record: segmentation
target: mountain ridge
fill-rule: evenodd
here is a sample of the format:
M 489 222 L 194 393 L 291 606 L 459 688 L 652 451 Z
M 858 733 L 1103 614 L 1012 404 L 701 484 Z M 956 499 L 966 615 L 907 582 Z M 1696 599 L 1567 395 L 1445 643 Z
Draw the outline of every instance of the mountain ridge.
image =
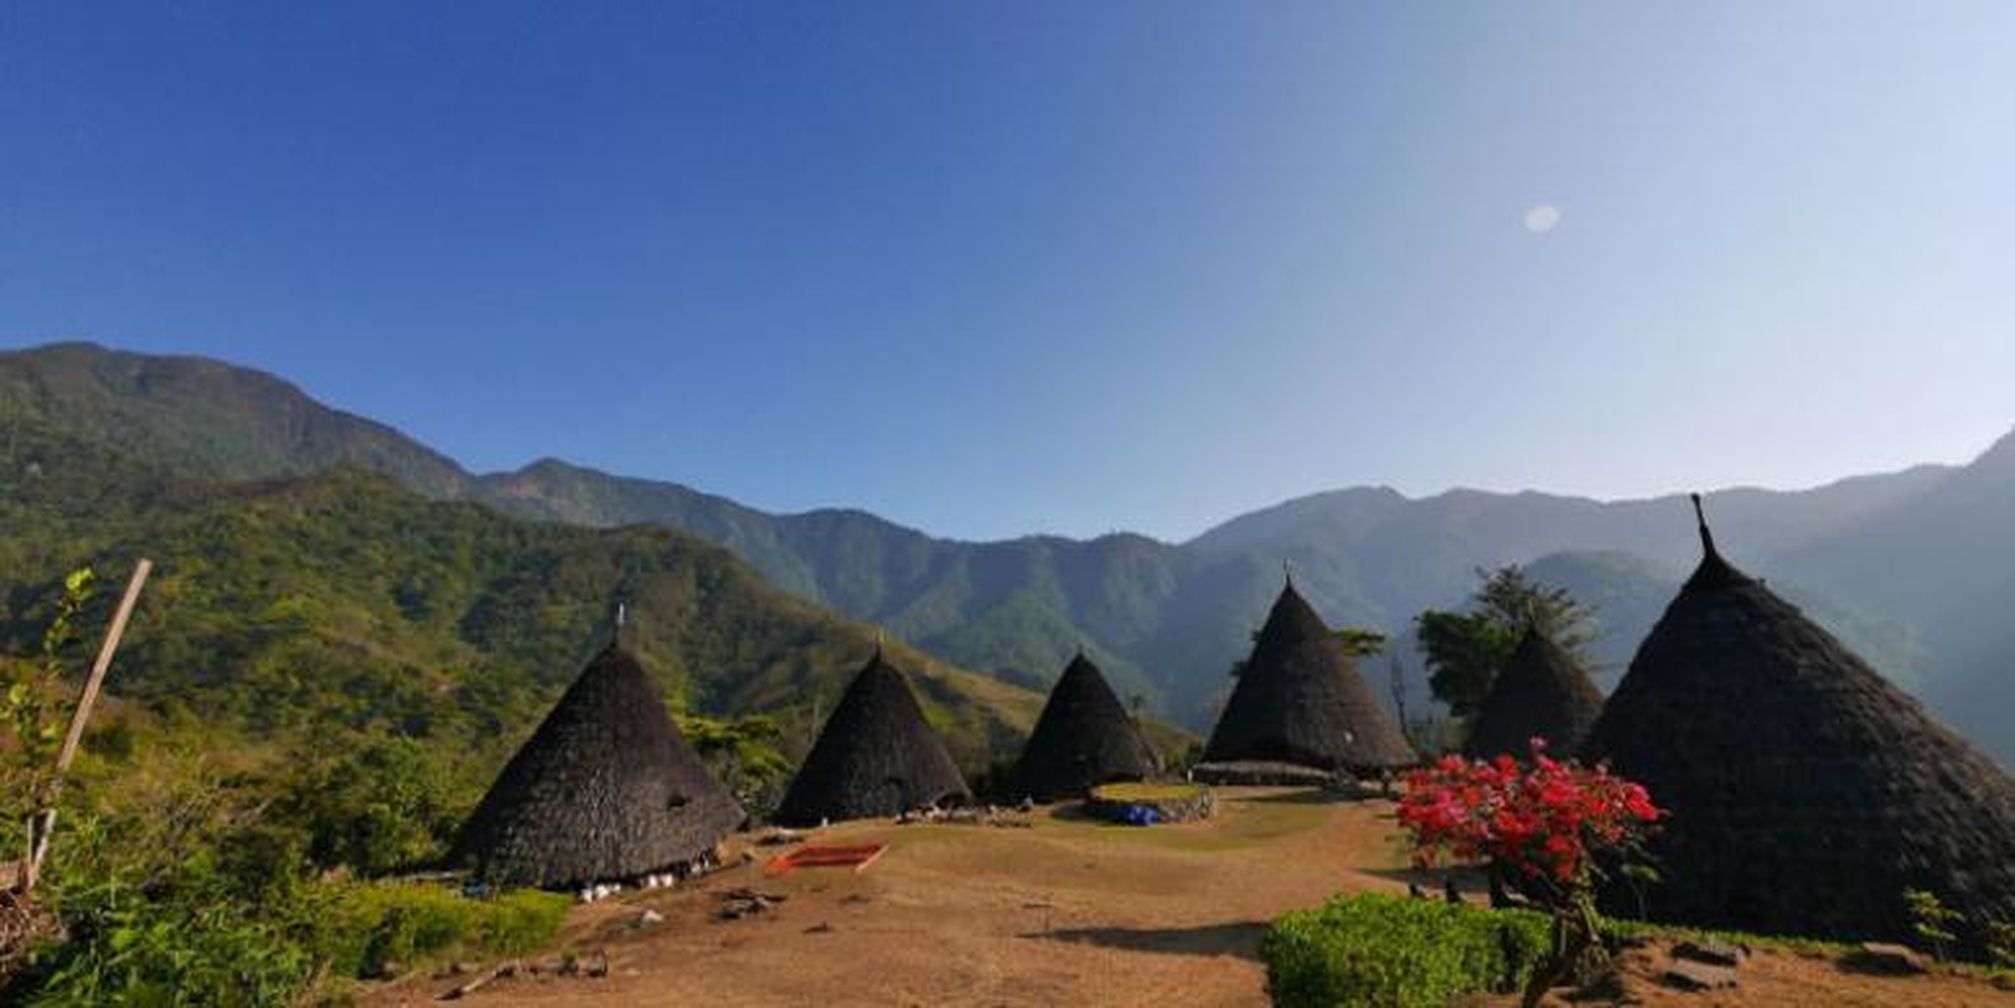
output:
M 233 468 L 215 447 L 273 438 L 238 460 L 241 477 L 313 471 L 338 456 L 433 496 L 473 500 L 514 516 L 594 527 L 664 523 L 724 546 L 788 593 L 887 628 L 948 661 L 1033 687 L 1047 681 L 1083 645 L 1106 668 L 1116 687 L 1193 726 L 1206 724 L 1229 684 L 1223 672 L 1241 652 L 1288 562 L 1308 597 L 1332 624 L 1366 626 L 1402 637 L 1421 608 L 1456 606 L 1473 585 L 1473 569 L 1579 552 L 1629 554 L 1663 570 L 1688 564 L 1694 552 L 1690 513 L 1677 493 L 1611 502 L 1530 490 L 1509 494 L 1460 488 L 1413 499 L 1389 487 L 1352 487 L 1309 494 L 1230 518 L 1179 544 L 1124 531 L 1085 540 L 1047 534 L 981 541 L 940 538 L 859 509 L 831 507 L 778 515 L 678 483 L 612 474 L 557 459 L 537 459 L 511 472 L 475 474 L 390 427 L 325 407 L 288 382 L 272 379 L 298 399 L 254 410 L 250 420 L 200 446 L 173 445 L 177 432 L 230 426 L 209 412 L 169 425 L 167 437 L 123 439 L 221 471 Z M 1924 464 L 1890 472 L 1849 476 L 1801 491 L 1732 487 L 1706 495 L 1719 541 L 1761 574 L 1791 577 L 1815 607 L 1866 630 L 1859 643 L 1890 657 L 1922 655 L 1923 668 L 1885 668 L 1899 682 L 1927 684 L 1927 697 L 1976 695 L 1962 684 L 1946 692 L 1941 679 L 1993 680 L 2003 637 L 1966 638 L 1965 655 L 1924 627 L 1888 627 L 1892 599 L 1844 574 L 1882 561 L 1849 562 L 1872 549 L 1855 535 L 1888 522 L 1919 536 L 1924 528 L 1899 517 L 1918 505 L 1957 509 L 1942 521 L 2015 542 L 2015 522 L 1946 487 L 1977 485 L 2015 515 L 2015 431 L 1966 466 Z M 166 402 L 160 408 L 90 413 L 105 397 L 81 396 L 70 422 L 100 429 L 187 408 L 187 397 L 138 388 Z M 37 355 L 75 359 L 83 350 L 70 346 L 0 354 L 0 409 Z M 1622 652 L 1643 629 L 1636 616 L 1614 627 L 1610 652 Z M 1965 583 L 1998 600 L 2004 588 L 1985 570 Z M 1962 710 L 1976 733 L 1992 727 L 1979 712 Z M 2015 759 L 2015 739 L 2001 741 L 1996 728 L 1996 753 Z M 151 360 L 144 355 L 98 349 L 100 355 Z M 1989 711 L 2000 711 L 2001 693 L 1989 688 Z M 2006 485 L 1987 476 L 2006 470 Z

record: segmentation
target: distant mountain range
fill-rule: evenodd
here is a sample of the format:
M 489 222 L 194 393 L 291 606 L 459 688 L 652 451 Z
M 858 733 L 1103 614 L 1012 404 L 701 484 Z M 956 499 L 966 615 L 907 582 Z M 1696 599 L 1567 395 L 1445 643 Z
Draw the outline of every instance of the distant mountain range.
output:
M 1680 495 L 1616 503 L 1530 492 L 1505 494 L 1458 490 L 1415 500 L 1386 488 L 1353 488 L 1308 496 L 1232 519 L 1180 545 L 1124 533 L 1084 541 L 1044 535 L 991 543 L 945 540 L 851 509 L 774 515 L 675 483 L 618 476 L 546 459 L 511 473 L 475 474 L 385 425 L 323 406 L 280 378 L 210 360 L 122 353 L 78 343 L 0 354 L 0 420 L 49 426 L 173 471 L 212 480 L 252 480 L 317 473 L 342 464 L 368 469 L 429 497 L 475 501 L 511 515 L 595 528 L 663 524 L 724 546 L 785 592 L 887 629 L 945 660 L 1024 686 L 1041 686 L 1083 645 L 1107 668 L 1117 687 L 1192 727 L 1204 727 L 1228 688 L 1228 674 L 1291 564 L 1298 585 L 1332 624 L 1377 628 L 1402 638 L 1419 610 L 1458 604 L 1474 584 L 1474 568 L 1515 562 L 1601 606 L 1605 630 L 1595 649 L 1612 683 L 1698 553 L 1690 512 Z M 1725 553 L 1765 578 L 2005 763 L 2015 763 L 2015 627 L 2005 617 L 2015 610 L 2015 434 L 1965 466 L 1923 466 L 1791 492 L 1735 488 L 1708 494 L 1708 509 Z

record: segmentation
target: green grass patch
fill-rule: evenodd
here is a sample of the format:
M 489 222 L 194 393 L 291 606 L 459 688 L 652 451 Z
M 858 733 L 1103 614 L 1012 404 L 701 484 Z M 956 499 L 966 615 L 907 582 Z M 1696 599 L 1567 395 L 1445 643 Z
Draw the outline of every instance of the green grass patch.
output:
M 1062 831 L 1074 838 L 1095 838 L 1101 842 L 1195 852 L 1219 852 L 1236 850 L 1320 827 L 1330 819 L 1331 809 L 1312 805 L 1260 805 L 1237 802 L 1235 811 L 1227 807 L 1235 803 L 1220 803 L 1215 816 L 1199 822 L 1170 824 L 1147 829 L 1115 824 L 1088 818 L 1052 817 L 1038 821 L 1038 829 Z
M 1342 1005 L 1376 1005 L 1385 1008 L 1440 1008 L 1459 995 L 1483 992 L 1508 992 L 1520 989 L 1549 947 L 1551 921 L 1544 915 L 1527 911 L 1495 911 L 1368 893 L 1334 899 L 1321 908 L 1289 913 L 1276 921 L 1260 944 L 1273 1003 L 1282 1008 L 1325 1008 Z
M 353 977 L 434 965 L 461 958 L 500 958 L 530 954 L 549 942 L 560 927 L 573 900 L 564 895 L 537 891 L 515 891 L 485 900 L 471 900 L 438 885 L 389 882 L 335 887 L 320 908 L 324 923 L 314 948 L 332 976 Z
M 1191 801 L 1203 794 L 1203 785 L 1183 782 L 1160 783 L 1138 782 L 1119 782 L 1096 786 L 1092 792 L 1092 798 L 1115 803 L 1143 803 Z
M 1600 923 L 1600 930 L 1605 940 L 1613 944 L 1618 939 L 1641 937 L 1675 941 L 1687 940 L 1740 945 L 1802 953 L 1820 953 L 1836 956 L 1850 953 L 1856 946 L 1850 943 L 1790 935 L 1764 935 L 1738 931 L 1700 928 L 1627 919 L 1604 917 Z

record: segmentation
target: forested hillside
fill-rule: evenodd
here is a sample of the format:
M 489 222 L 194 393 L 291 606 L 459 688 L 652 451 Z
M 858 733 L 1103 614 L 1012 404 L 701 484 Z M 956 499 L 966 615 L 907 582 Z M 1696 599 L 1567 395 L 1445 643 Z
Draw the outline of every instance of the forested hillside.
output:
M 660 677 L 676 708 L 709 715 L 773 714 L 785 727 L 784 748 L 802 748 L 814 706 L 830 702 L 877 641 L 874 629 L 829 615 L 771 587 L 725 550 L 661 526 L 601 531 L 511 519 L 474 503 L 429 501 L 377 475 L 348 467 L 313 476 L 231 486 L 178 482 L 84 440 L 16 427 L 0 458 L 0 599 L 0 641 L 11 654 L 32 654 L 64 571 L 87 565 L 115 578 L 142 552 L 158 565 L 121 657 L 115 692 L 150 706 L 188 710 L 226 730 L 262 736 L 318 730 L 390 731 L 488 751 L 515 740 L 609 634 L 617 602 L 630 609 L 624 639 Z M 891 639 L 887 644 L 914 676 L 931 715 L 974 769 L 1011 754 L 1040 697 L 939 663 Z

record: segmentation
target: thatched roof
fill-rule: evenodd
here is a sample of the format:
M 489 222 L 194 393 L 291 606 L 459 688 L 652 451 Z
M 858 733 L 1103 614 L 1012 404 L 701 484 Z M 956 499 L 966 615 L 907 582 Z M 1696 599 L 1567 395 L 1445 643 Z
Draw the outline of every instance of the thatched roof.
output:
M 1090 787 L 1111 781 L 1144 779 L 1156 771 L 1156 761 L 1150 748 L 1095 664 L 1080 653 L 1070 662 L 1055 685 L 1015 768 L 1014 781 L 1023 792 L 1040 800 L 1083 795 Z
M 505 768 L 461 830 L 450 860 L 472 866 L 479 877 L 498 885 L 570 888 L 598 881 L 634 877 L 688 862 L 706 853 L 745 819 L 745 813 L 711 776 L 676 727 L 645 671 L 629 653 L 612 644 L 590 663 Z
M 969 798 L 969 790 L 938 737 L 931 730 L 902 673 L 886 662 L 880 648 L 855 677 L 793 781 L 776 815 L 777 822 L 794 825 L 892 815 L 928 805 Z
M 1703 518 L 1700 529 L 1706 557 L 1642 645 L 1583 748 L 1588 756 L 1608 759 L 1619 772 L 1643 783 L 1673 816 L 1652 846 L 1663 879 L 1646 890 L 1644 909 L 1655 918 L 1697 924 L 1851 939 L 1900 938 L 1909 933 L 1903 890 L 1924 888 L 1973 918 L 2015 919 L 2015 781 L 1787 602 L 1719 557 Z M 1636 897 L 1612 892 L 1615 909 L 1635 913 Z
M 1204 762 L 1279 761 L 1326 769 L 1368 770 L 1409 765 L 1417 760 L 1390 713 L 1378 701 L 1345 648 L 1288 581 L 1277 598 L 1204 752 Z
M 1531 738 L 1546 738 L 1551 756 L 1573 756 L 1602 710 L 1603 696 L 1574 658 L 1536 628 L 1528 628 L 1504 668 L 1500 671 L 1474 719 L 1464 752 L 1474 758 L 1489 758 L 1507 754 L 1522 759 L 1527 757 Z

